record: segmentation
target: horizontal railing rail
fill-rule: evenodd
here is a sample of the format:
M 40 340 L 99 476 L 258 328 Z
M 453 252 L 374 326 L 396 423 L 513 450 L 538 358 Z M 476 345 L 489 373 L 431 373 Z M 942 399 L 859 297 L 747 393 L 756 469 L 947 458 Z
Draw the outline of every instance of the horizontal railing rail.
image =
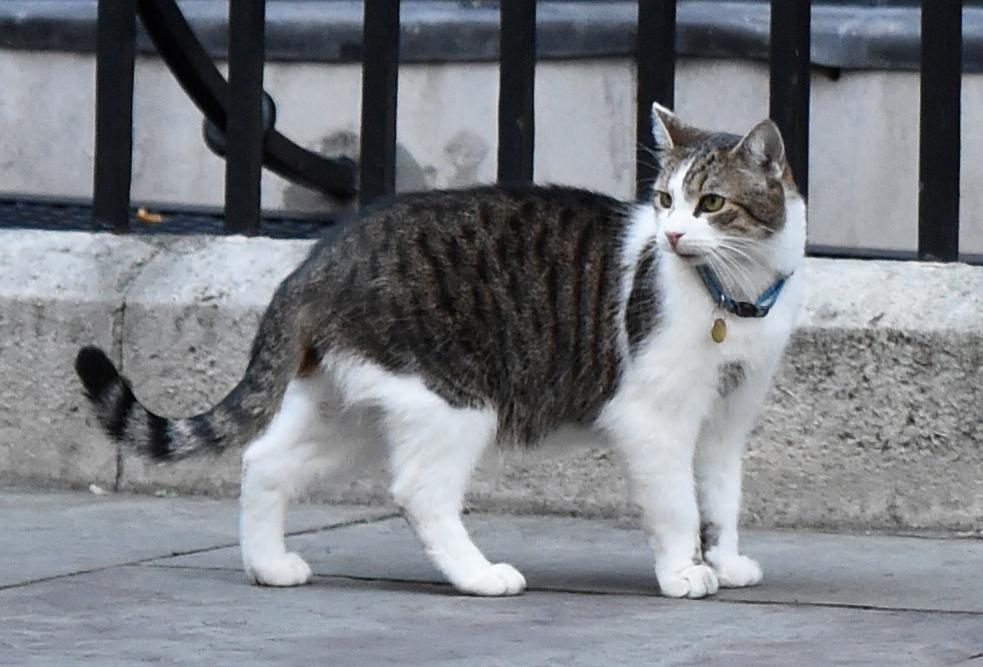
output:
M 260 184 L 263 165 L 293 181 L 343 199 L 356 194 L 356 167 L 347 158 L 326 158 L 295 145 L 275 130 L 276 104 L 263 90 L 263 59 L 265 0 L 230 1 L 229 80 L 227 84 L 188 26 L 174 0 L 98 0 L 96 135 L 93 214 L 96 224 L 121 232 L 128 230 L 132 168 L 132 107 L 136 22 L 138 15 L 165 61 L 210 122 L 209 143 L 226 155 L 226 232 L 252 234 L 261 232 Z M 921 83 L 917 259 L 954 262 L 959 258 L 960 126 L 963 0 L 922 0 Z M 400 22 L 400 0 L 373 0 L 364 4 L 360 157 L 357 167 L 358 201 L 363 206 L 394 195 L 396 179 L 396 131 Z M 531 183 L 534 179 L 536 35 L 536 0 L 502 0 L 499 59 L 498 180 L 502 183 Z M 809 192 L 811 0 L 770 0 L 770 113 L 785 137 L 789 162 L 802 193 Z M 673 107 L 675 83 L 676 0 L 638 0 L 636 58 L 636 194 L 643 198 L 657 174 L 650 129 L 650 111 L 653 101 Z M 809 246 L 810 251 L 827 256 L 858 256 L 855 248 Z M 862 252 L 869 257 L 899 258 L 904 254 L 873 250 Z

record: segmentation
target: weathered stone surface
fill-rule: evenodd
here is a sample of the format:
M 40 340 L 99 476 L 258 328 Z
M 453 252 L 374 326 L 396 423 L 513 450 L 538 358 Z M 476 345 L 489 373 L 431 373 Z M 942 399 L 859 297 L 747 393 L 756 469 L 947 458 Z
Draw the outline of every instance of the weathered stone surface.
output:
M 188 415 L 206 410 L 223 398 L 237 384 L 246 364 L 258 321 L 277 286 L 305 257 L 311 243 L 303 241 L 271 241 L 267 239 L 191 237 L 173 243 L 166 253 L 147 263 L 126 294 L 126 312 L 122 327 L 122 369 L 132 380 L 136 395 L 151 409 L 163 415 Z M 240 451 L 160 465 L 123 452 L 119 488 L 129 490 L 153 490 L 157 488 L 172 488 L 199 493 L 226 495 L 238 492 Z
M 784 366 L 754 438 L 748 462 L 748 513 L 767 524 L 824 525 L 833 515 L 841 525 L 983 526 L 983 294 L 983 270 L 963 265 L 811 260 L 807 265 L 811 293 L 798 331 L 786 355 Z
M 0 230 L 0 484 L 14 481 L 61 485 L 113 484 L 116 472 L 116 449 L 95 429 L 85 425 L 92 422 L 73 369 L 75 355 L 81 345 L 99 344 L 112 355 L 116 354 L 123 300 L 128 285 L 143 263 L 157 252 L 155 246 L 139 238 L 122 238 L 90 234 Z

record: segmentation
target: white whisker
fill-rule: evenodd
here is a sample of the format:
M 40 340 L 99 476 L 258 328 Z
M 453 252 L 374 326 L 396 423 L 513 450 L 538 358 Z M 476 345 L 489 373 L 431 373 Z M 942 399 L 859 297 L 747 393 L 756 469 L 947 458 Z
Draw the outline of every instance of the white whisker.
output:
M 755 288 L 756 281 L 748 268 L 733 258 L 724 253 L 717 253 L 714 255 L 722 264 L 728 267 L 728 273 L 732 276 L 734 285 L 739 290 L 743 293 L 744 300 L 750 300 L 754 298 Z

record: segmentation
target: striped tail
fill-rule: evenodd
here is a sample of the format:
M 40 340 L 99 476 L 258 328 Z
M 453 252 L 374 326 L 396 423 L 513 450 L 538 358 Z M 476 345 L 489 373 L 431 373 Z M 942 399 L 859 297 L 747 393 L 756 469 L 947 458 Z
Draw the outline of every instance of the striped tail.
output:
M 229 447 L 244 445 L 268 425 L 279 408 L 288 383 L 296 375 L 309 347 L 300 343 L 308 338 L 298 331 L 299 317 L 294 307 L 297 285 L 289 279 L 281 286 L 262 320 L 254 342 L 247 370 L 240 382 L 220 403 L 205 413 L 185 418 L 169 419 L 156 414 L 144 407 L 135 396 L 130 385 L 103 351 L 94 347 L 84 347 L 77 355 L 75 367 L 100 424 L 111 438 L 147 456 L 160 460 L 175 460 L 201 452 L 219 452 Z
M 93 405 L 98 421 L 110 437 L 117 442 L 125 442 L 156 459 L 172 458 L 174 439 L 172 435 L 174 429 L 168 420 L 147 410 L 136 398 L 127 380 L 121 376 L 112 362 L 100 348 L 86 347 L 79 351 L 74 366 L 85 388 L 85 394 Z

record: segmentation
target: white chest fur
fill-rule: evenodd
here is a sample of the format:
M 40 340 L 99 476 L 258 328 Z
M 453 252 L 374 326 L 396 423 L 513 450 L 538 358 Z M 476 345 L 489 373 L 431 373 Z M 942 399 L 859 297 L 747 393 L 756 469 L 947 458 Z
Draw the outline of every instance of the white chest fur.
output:
M 722 368 L 733 362 L 739 363 L 744 374 L 767 383 L 791 335 L 803 296 L 802 277 L 795 272 L 801 260 L 805 231 L 805 207 L 796 196 L 788 202 L 788 223 L 773 243 L 773 275 L 790 275 L 776 303 L 765 318 L 741 318 L 725 311 L 716 305 L 692 264 L 663 248 L 658 265 L 659 314 L 657 328 L 626 365 L 619 390 L 598 422 L 603 429 L 613 419 L 622 419 L 636 411 L 652 411 L 656 405 L 661 413 L 694 416 L 698 422 L 705 418 L 718 391 Z M 659 239 L 658 222 L 648 206 L 637 211 L 625 244 L 626 263 L 647 244 Z M 719 344 L 711 338 L 711 328 L 718 317 L 726 323 L 727 336 Z

